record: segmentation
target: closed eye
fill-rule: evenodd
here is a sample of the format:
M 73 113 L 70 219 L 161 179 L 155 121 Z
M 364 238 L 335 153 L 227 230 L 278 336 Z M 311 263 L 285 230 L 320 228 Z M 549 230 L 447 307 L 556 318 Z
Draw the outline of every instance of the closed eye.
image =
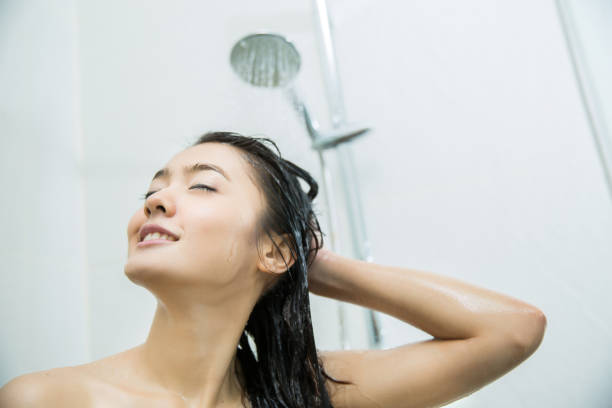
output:
M 209 191 L 215 191 L 217 190 L 213 188 L 206 185 L 201 184 L 197 184 L 195 185 L 190 187 L 190 189 L 195 187 L 202 188 Z
M 213 188 L 203 184 L 197 184 L 192 186 L 191 185 L 190 189 L 197 188 L 203 189 L 212 192 L 217 190 Z M 153 194 L 158 191 L 150 191 L 141 196 L 141 199 L 146 200 L 149 196 Z

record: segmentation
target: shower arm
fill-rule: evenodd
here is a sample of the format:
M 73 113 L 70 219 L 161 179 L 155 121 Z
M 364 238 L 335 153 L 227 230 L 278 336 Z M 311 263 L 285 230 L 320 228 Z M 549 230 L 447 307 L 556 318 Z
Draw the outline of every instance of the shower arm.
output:
M 308 109 L 303 100 L 294 86 L 290 86 L 284 89 L 285 95 L 290 102 L 294 109 L 299 115 L 301 120 L 303 120 L 305 126 L 312 141 L 314 142 L 318 139 L 319 135 L 319 125 L 317 121 L 311 117 Z

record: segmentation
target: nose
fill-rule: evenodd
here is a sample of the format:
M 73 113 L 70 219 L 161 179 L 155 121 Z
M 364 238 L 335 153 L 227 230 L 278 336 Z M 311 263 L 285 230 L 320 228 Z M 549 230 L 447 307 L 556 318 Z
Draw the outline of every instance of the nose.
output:
M 166 189 L 162 189 L 150 195 L 145 202 L 144 211 L 146 216 L 151 216 L 155 212 L 161 211 L 168 216 L 173 215 L 175 210 L 175 206 L 173 201 Z

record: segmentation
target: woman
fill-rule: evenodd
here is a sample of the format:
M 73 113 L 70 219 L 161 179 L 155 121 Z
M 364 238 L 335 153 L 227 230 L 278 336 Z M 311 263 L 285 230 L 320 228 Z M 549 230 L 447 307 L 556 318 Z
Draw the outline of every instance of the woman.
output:
M 318 222 L 311 206 L 319 187 L 309 174 L 263 144 L 272 140 L 218 131 L 203 135 L 190 147 L 178 153 L 153 178 L 143 206 L 132 216 L 127 229 L 129 245 L 125 273 L 131 281 L 148 289 L 157 299 L 157 310 L 146 342 L 126 351 L 85 365 L 57 368 L 13 378 L 0 392 L 0 407 L 267 407 L 435 407 L 463 397 L 505 374 L 530 356 L 541 343 L 547 320 L 539 309 L 516 299 L 443 276 L 398 267 L 384 266 L 343 257 L 324 248 Z M 309 305 L 308 291 L 385 312 L 430 333 L 435 338 L 386 350 L 319 351 L 315 348 Z M 309 185 L 309 192 L 303 192 L 298 177 Z

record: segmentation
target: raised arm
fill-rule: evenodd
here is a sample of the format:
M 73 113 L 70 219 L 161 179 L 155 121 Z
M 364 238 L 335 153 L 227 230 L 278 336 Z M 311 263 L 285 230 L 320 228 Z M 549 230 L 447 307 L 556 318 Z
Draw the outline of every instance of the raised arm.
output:
M 389 314 L 432 335 L 434 339 L 385 350 L 320 351 L 326 371 L 335 378 L 351 381 L 356 385 L 343 385 L 327 382 L 335 407 L 365 408 L 370 407 L 438 407 L 470 394 L 506 373 L 530 356 L 541 343 L 547 321 L 541 310 L 534 306 L 514 298 L 449 277 L 418 270 L 376 264 L 344 257 L 322 247 L 309 272 L 309 285 L 311 293 L 356 304 Z

